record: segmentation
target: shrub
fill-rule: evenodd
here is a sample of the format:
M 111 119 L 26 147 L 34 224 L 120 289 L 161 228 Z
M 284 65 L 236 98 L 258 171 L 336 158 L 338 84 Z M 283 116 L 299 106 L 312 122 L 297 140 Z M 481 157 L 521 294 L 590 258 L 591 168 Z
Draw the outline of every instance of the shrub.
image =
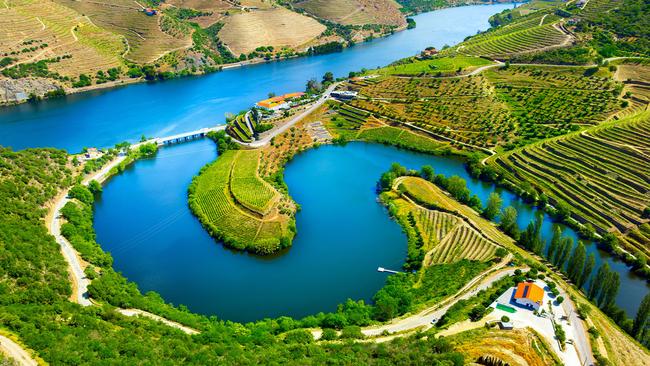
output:
M 365 338 L 365 335 L 361 332 L 361 328 L 358 326 L 347 326 L 342 329 L 342 330 L 340 338 L 343 339 L 361 339 Z

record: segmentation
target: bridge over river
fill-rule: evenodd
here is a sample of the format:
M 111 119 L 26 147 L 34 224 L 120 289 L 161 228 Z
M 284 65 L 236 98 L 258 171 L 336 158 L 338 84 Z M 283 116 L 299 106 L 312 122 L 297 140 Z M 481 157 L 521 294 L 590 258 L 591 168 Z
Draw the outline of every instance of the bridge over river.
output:
M 219 125 L 219 126 L 208 128 L 204 128 L 197 130 L 187 132 L 165 137 L 154 138 L 148 141 L 156 143 L 159 146 L 177 144 L 194 140 L 199 139 L 206 137 L 208 133 L 216 131 L 225 130 L 226 125 Z

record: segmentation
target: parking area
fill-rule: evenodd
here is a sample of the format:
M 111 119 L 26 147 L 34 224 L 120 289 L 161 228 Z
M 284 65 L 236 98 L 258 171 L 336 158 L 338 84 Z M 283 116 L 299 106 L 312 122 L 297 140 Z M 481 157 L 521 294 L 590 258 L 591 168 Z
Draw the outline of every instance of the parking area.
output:
M 544 290 L 544 294 L 542 304 L 536 312 L 532 307 L 521 305 L 514 300 L 514 295 L 517 287 L 513 287 L 504 292 L 495 302 L 490 305 L 494 310 L 490 317 L 499 319 L 503 316 L 507 316 L 512 324 L 513 328 L 524 328 L 529 327 L 533 329 L 546 339 L 565 365 L 582 365 L 580 358 L 576 349 L 572 344 L 575 337 L 575 333 L 562 306 L 558 303 L 545 282 L 540 280 L 533 282 Z M 567 340 L 564 351 L 561 350 L 560 345 L 556 337 L 553 322 L 561 325 L 566 335 Z

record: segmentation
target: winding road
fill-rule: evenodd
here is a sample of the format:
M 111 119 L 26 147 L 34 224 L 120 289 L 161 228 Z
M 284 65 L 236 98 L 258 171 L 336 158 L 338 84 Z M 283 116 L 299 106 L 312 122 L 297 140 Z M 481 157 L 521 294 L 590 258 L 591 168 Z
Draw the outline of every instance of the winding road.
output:
M 61 212 L 62 208 L 70 201 L 68 189 L 61 193 L 56 199 L 48 216 L 48 221 L 46 225 L 50 233 L 61 247 L 61 251 L 68 265 L 73 288 L 72 300 L 77 303 L 83 306 L 88 306 L 92 305 L 87 293 L 88 286 L 91 282 L 85 275 L 81 260 L 77 252 L 67 239 L 61 233 L 62 217 Z M 105 165 L 102 169 L 85 177 L 82 183 L 87 186 L 91 180 L 95 180 L 102 183 L 107 177 L 111 169 L 121 163 L 127 157 L 124 155 L 120 155 Z
M 9 357 L 10 360 L 15 361 L 17 365 L 24 366 L 38 366 L 38 362 L 32 357 L 31 353 L 24 349 L 23 347 L 6 336 L 0 335 L 0 353 L 1 353 Z

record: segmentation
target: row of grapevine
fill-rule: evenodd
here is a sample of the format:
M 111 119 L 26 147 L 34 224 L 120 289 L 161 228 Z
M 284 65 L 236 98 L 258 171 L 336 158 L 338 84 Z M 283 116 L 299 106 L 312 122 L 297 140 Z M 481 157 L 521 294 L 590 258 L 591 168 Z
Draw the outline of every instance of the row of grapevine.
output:
M 503 155 L 489 162 L 509 180 L 516 184 L 527 181 L 535 187 L 550 196 L 551 203 L 555 205 L 560 201 L 567 203 L 578 219 L 590 223 L 602 232 L 613 230 L 626 232 L 649 220 L 643 218 L 643 212 L 650 203 L 650 173 L 648 169 L 648 154 L 645 149 L 650 141 L 650 112 L 644 112 L 617 123 L 596 127 L 581 134 L 575 134 L 526 147 Z
M 482 237 L 475 230 L 464 224 L 457 226 L 442 239 L 439 244 L 434 247 L 427 256 L 431 264 L 442 263 L 449 263 L 464 259 L 483 261 L 489 260 L 494 254 L 496 250 L 496 246 Z

